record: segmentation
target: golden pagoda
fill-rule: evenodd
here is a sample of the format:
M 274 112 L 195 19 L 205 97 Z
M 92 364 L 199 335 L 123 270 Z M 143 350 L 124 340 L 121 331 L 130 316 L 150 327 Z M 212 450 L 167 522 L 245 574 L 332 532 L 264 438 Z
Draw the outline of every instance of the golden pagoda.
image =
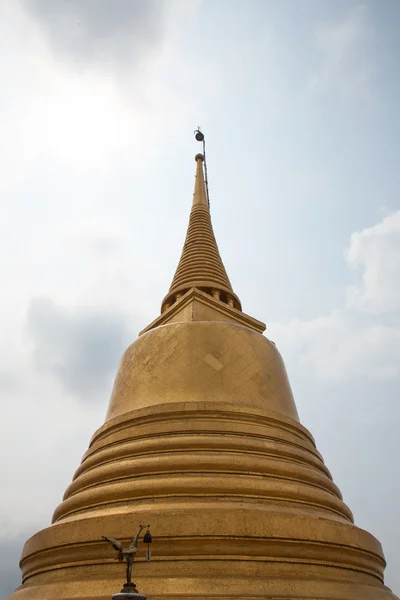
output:
M 314 443 L 313 437 L 300 423 L 284 364 L 275 344 L 262 335 L 266 325 L 244 313 L 224 268 L 213 232 L 204 175 L 204 154 L 198 154 L 194 196 L 185 244 L 171 287 L 162 304 L 160 316 L 144 329 L 122 357 L 104 424 L 94 435 L 80 465 L 53 516 L 52 525 L 33 536 L 24 546 L 21 562 L 23 583 L 10 598 L 17 600 L 108 600 L 121 589 L 125 572 L 103 535 L 129 542 L 139 524 L 150 523 L 153 536 L 153 561 L 148 565 L 140 548 L 133 566 L 133 577 L 140 591 L 150 600 L 179 599 L 396 600 L 383 581 L 385 564 L 381 545 L 372 535 L 354 525 L 353 518 Z

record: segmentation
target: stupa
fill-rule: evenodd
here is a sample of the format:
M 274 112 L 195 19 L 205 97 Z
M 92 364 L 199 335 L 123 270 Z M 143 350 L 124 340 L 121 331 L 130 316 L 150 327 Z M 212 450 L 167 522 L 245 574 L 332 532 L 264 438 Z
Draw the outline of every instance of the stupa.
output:
M 372 535 L 354 525 L 353 518 L 315 445 L 312 435 L 301 425 L 282 358 L 274 343 L 262 334 L 266 325 L 243 312 L 241 302 L 234 292 L 220 256 L 211 223 L 203 154 L 196 155 L 196 180 L 188 230 L 181 258 L 169 291 L 162 303 L 161 314 L 141 332 L 137 340 L 127 349 L 120 364 L 104 425 L 94 434 L 84 458 L 53 517 L 52 525 L 33 536 L 24 546 L 21 564 L 23 583 L 10 598 L 14 600 L 108 600 L 122 587 L 123 571 L 104 535 L 128 542 L 140 523 L 151 523 L 153 560 L 149 565 L 140 549 L 133 565 L 133 577 L 139 590 L 150 600 L 183 599 L 396 600 L 394 594 L 383 584 L 384 560 L 381 545 Z

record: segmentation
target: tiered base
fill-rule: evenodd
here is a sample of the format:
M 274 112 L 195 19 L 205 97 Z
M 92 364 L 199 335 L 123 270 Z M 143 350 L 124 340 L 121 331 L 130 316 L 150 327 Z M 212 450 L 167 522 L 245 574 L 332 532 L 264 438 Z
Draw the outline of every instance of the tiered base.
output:
M 139 523 L 151 522 L 153 562 L 145 563 L 143 546 L 133 565 L 133 575 L 139 589 L 150 600 L 180 599 L 235 600 L 247 598 L 265 600 L 395 600 L 395 596 L 383 584 L 384 561 L 379 541 L 353 525 L 350 511 L 344 504 L 307 430 L 294 420 L 271 412 L 235 406 L 194 402 L 147 407 L 112 419 L 98 431 L 62 503 L 56 511 L 54 524 L 26 542 L 22 562 L 25 583 L 11 596 L 12 600 L 110 600 L 120 587 L 124 572 L 123 565 L 117 562 L 110 546 L 100 538 L 105 535 L 125 540 L 135 532 Z

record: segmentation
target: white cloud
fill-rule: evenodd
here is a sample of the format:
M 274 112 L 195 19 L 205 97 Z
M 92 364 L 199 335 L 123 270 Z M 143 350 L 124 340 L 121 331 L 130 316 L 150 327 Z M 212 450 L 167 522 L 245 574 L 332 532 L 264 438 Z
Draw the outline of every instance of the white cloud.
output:
M 338 64 L 344 62 L 355 46 L 366 39 L 369 33 L 369 29 L 366 20 L 366 7 L 363 3 L 349 10 L 344 19 L 338 23 L 330 26 L 322 26 L 318 29 L 317 36 L 322 48 L 323 48 L 333 63 Z
M 34 347 L 34 361 L 39 372 L 46 373 L 58 381 L 67 392 L 75 394 L 77 398 L 89 402 L 97 402 L 103 395 L 105 389 L 109 389 L 117 368 L 117 361 L 132 339 L 132 319 L 128 320 L 122 311 L 90 309 L 84 307 L 79 310 L 68 310 L 58 305 L 48 298 L 34 298 L 30 304 L 27 317 L 27 328 Z
M 378 380 L 394 379 L 400 377 L 400 330 L 360 319 L 357 314 L 344 310 L 337 310 L 328 315 L 307 321 L 294 320 L 282 325 L 276 324 L 269 327 L 269 333 L 273 338 L 287 361 L 293 363 L 303 378 L 313 378 L 330 381 L 342 381 L 357 377 Z
M 293 320 L 288 323 L 271 325 L 269 333 L 279 345 L 285 357 L 292 361 L 303 377 L 314 377 L 321 380 L 336 381 L 347 380 L 354 377 L 363 377 L 373 380 L 392 380 L 400 377 L 400 330 L 397 319 L 381 319 L 367 312 L 383 313 L 400 308 L 400 211 L 385 218 L 373 227 L 352 234 L 349 248 L 346 253 L 348 264 L 352 267 L 362 268 L 362 283 L 348 287 L 347 294 L 349 301 L 347 306 L 333 310 L 330 314 L 312 319 L 308 321 Z
M 88 248 L 95 253 L 107 253 L 118 247 L 124 240 L 125 234 L 122 226 L 113 216 L 105 217 L 97 216 L 89 219 L 83 219 L 69 224 L 63 227 L 63 231 L 66 241 L 76 243 L 81 247 Z
M 3 335 L 0 376 L 0 404 L 2 411 L 0 422 L 0 453 L 5 459 L 0 462 L 0 479 L 4 484 L 0 501 L 0 538 L 14 537 L 27 531 L 34 531 L 50 524 L 51 516 L 83 455 L 93 432 L 103 423 L 117 365 L 123 351 L 135 338 L 129 328 L 135 325 L 134 316 L 126 323 L 124 314 L 113 309 L 103 310 L 63 307 L 50 300 L 41 298 L 32 301 L 27 317 L 25 333 L 13 331 L 18 343 L 9 344 L 9 336 Z
M 340 21 L 319 26 L 315 35 L 316 44 L 321 58 L 321 62 L 315 73 L 310 77 L 306 89 L 307 95 L 311 96 L 329 92 L 335 95 L 345 95 L 357 93 L 358 97 L 365 94 L 369 89 L 372 67 L 364 52 L 365 46 L 371 37 L 371 28 L 368 18 L 368 9 L 364 3 L 350 9 Z
M 146 60 L 154 49 L 161 45 L 165 28 L 165 14 L 167 6 L 165 0 L 114 0 L 112 4 L 107 0 L 87 0 L 83 3 L 79 0 L 70 0 L 66 2 L 39 0 L 21 0 L 22 5 L 28 13 L 34 17 L 48 40 L 53 50 L 59 54 L 63 60 L 73 63 L 79 67 L 97 63 L 104 69 L 119 70 L 124 67 Z
M 63 392 L 57 382 L 37 372 L 33 367 L 27 344 L 18 353 L 11 352 L 13 367 L 8 368 L 8 385 L 0 387 L 0 404 L 3 408 L 0 423 L 0 452 L 4 458 L 0 465 L 0 478 L 4 485 L 2 491 L 0 507 L 0 522 L 1 538 L 17 536 L 28 529 L 45 526 L 49 524 L 53 510 L 60 501 L 64 490 L 81 458 L 94 427 L 101 424 L 106 408 L 104 403 L 82 405 Z M 66 446 L 70 447 L 66 453 Z
M 0 183 L 0 189 L 8 190 L 25 179 L 41 160 L 56 162 L 76 169 L 109 170 L 117 164 L 126 152 L 136 166 L 144 163 L 147 156 L 155 153 L 155 142 L 162 128 L 165 136 L 172 132 L 177 122 L 192 114 L 194 123 L 197 110 L 192 100 L 184 102 L 183 81 L 190 90 L 189 76 L 195 78 L 180 51 L 178 38 L 194 17 L 200 6 L 198 1 L 191 3 L 189 9 L 176 0 L 166 7 L 163 42 L 148 49 L 149 55 L 120 72 L 115 69 L 110 74 L 95 62 L 83 71 L 71 63 L 58 60 L 58 55 L 53 53 L 36 21 L 21 9 L 18 3 L 2 3 L 0 7 L 0 76 L 8 82 L 3 86 L 1 102 L 2 126 L 0 153 L 3 174 Z M 134 36 L 128 37 L 135 48 Z M 175 109 L 179 101 L 180 110 Z
M 352 234 L 347 256 L 348 263 L 352 268 L 363 268 L 362 282 L 352 286 L 348 291 L 348 305 L 368 312 L 379 313 L 391 312 L 400 308 L 400 211 L 390 215 L 374 226 Z

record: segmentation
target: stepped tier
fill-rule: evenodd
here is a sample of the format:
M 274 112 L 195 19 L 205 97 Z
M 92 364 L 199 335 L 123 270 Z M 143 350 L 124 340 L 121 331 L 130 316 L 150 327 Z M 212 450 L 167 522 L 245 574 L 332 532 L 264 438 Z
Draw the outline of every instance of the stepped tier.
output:
M 62 502 L 55 512 L 52 525 L 31 538 L 25 545 L 21 565 L 25 583 L 10 597 L 14 600 L 107 600 L 122 587 L 124 570 L 111 547 L 100 538 L 104 535 L 126 540 L 134 534 L 139 523 L 150 522 L 153 535 L 153 563 L 146 564 L 142 547 L 133 566 L 133 578 L 141 592 L 151 600 L 171 598 L 325 600 L 396 600 L 383 581 L 384 560 L 379 542 L 367 532 L 357 528 L 308 431 L 300 423 L 282 359 L 274 344 L 250 327 L 221 321 L 174 322 L 150 329 L 125 351 L 116 380 L 106 422 L 95 434 Z

